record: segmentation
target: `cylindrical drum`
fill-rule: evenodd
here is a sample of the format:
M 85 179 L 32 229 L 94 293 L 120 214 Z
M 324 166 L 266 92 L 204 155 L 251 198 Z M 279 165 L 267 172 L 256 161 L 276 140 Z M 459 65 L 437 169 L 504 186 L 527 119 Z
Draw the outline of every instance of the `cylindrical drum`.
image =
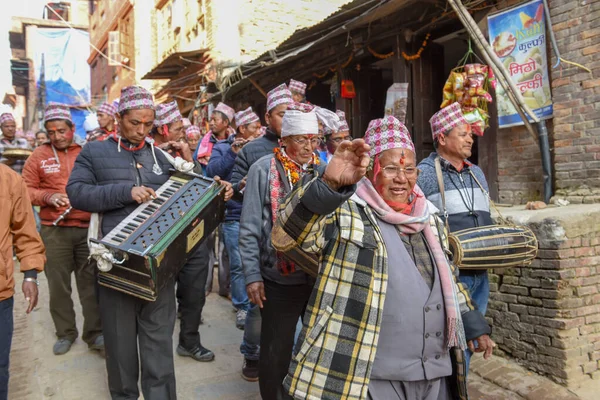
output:
M 462 269 L 481 269 L 529 266 L 537 254 L 538 246 L 536 237 L 530 229 L 524 226 L 493 225 L 484 227 L 472 228 L 451 233 L 449 237 L 449 243 L 455 265 Z

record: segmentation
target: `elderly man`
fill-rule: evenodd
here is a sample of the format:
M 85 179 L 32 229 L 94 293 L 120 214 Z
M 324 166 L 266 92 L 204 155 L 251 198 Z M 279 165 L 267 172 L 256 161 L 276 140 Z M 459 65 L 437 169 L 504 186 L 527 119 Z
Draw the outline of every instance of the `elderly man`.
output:
M 292 94 L 292 98 L 294 102 L 301 103 L 305 102 L 306 98 L 306 91 L 307 85 L 303 82 L 292 79 L 290 79 L 289 88 L 289 89 Z
M 16 138 L 16 123 L 12 113 L 4 113 L 0 115 L 0 128 L 2 132 L 2 136 L 0 139 L 0 162 L 10 166 L 15 172 L 21 173 L 25 162 L 24 160 L 12 160 L 8 161 L 3 155 L 5 150 L 17 148 L 18 149 L 32 149 L 25 138 Z
M 87 236 L 90 217 L 89 213 L 72 208 L 65 189 L 76 159 L 82 148 L 74 140 L 74 126 L 69 108 L 64 104 L 51 103 L 46 107 L 44 126 L 51 140 L 37 148 L 28 159 L 24 167 L 22 175 L 28 187 L 30 197 L 33 204 L 40 207 L 41 235 L 47 250 L 47 263 L 46 270 L 50 299 L 49 307 L 58 339 L 53 348 L 54 355 L 62 355 L 69 351 L 78 334 L 75 312 L 72 297 L 71 280 L 74 273 L 84 318 L 82 338 L 92 350 L 104 350 L 104 342 L 95 289 L 95 264 L 88 262 L 89 252 L 87 244 Z
M 296 266 L 280 257 L 272 248 L 270 239 L 271 231 L 276 215 L 277 208 L 298 181 L 318 160 L 313 151 L 313 142 L 317 141 L 318 125 L 316 113 L 301 111 L 303 105 L 295 103 L 285 113 L 281 127 L 282 146 L 274 149 L 274 154 L 263 157 L 250 168 L 244 199 L 240 224 L 239 242 L 248 295 L 251 301 L 260 307 L 262 316 L 260 347 L 266 350 L 261 352 L 259 363 L 259 382 L 262 398 L 266 400 L 278 399 L 281 391 L 281 383 L 286 374 L 291 357 L 296 324 L 308 300 L 312 287 L 309 277 Z
M 244 329 L 247 313 L 250 308 L 250 303 L 247 296 L 246 289 L 238 243 L 239 237 L 239 224 L 242 206 L 241 202 L 231 199 L 226 205 L 226 213 L 225 220 L 221 225 L 225 247 L 228 256 L 231 276 L 231 293 L 233 306 L 237 310 L 236 319 L 236 328 Z M 237 155 L 242 148 L 253 139 L 260 127 L 260 119 L 250 106 L 245 110 L 237 113 L 235 117 L 238 133 L 226 139 L 219 142 L 214 146 L 212 154 L 206 169 L 206 174 L 210 177 L 218 176 L 230 181 Z
M 321 158 L 326 164 L 330 161 L 333 155 L 342 141 L 349 140 L 353 139 L 350 133 L 350 129 L 345 117 L 345 113 L 341 110 L 337 110 L 336 113 L 338 115 L 340 122 L 340 126 L 337 131 L 327 130 L 325 132 L 325 138 L 326 150 L 325 154 L 321 154 Z
M 67 186 L 67 194 L 73 207 L 89 212 L 102 213 L 101 234 L 106 235 L 142 203 L 156 197 L 155 191 L 169 179 L 169 171 L 172 167 L 167 158 L 146 139 L 154 123 L 155 109 L 152 94 L 140 86 L 130 86 L 122 89 L 117 118 L 120 126 L 120 136 L 114 135 L 103 141 L 95 141 L 84 146 L 77 159 Z M 109 389 L 113 400 L 139 398 L 138 381 L 139 371 L 141 366 L 141 387 L 145 399 L 176 399 L 176 394 L 172 339 L 175 320 L 175 305 L 174 282 L 170 281 L 165 285 L 155 302 L 148 302 L 127 294 L 103 286 L 99 286 L 99 303 L 104 332 Z
M 432 202 L 448 219 L 449 228 L 451 232 L 493 224 L 490 213 L 487 182 L 481 169 L 467 160 L 471 155 L 474 141 L 470 125 L 463 115 L 459 103 L 454 103 L 435 114 L 430 121 L 436 151 L 418 165 L 422 172 L 419 177 L 418 182 L 428 200 Z M 487 270 L 468 270 L 460 270 L 460 280 L 469 292 L 472 299 L 477 305 L 480 312 L 485 315 L 489 298 L 489 284 Z M 439 159 L 445 192 L 445 204 L 443 204 L 435 165 L 437 159 Z M 466 356 L 468 368 L 471 353 L 467 351 Z
M 306 175 L 297 189 L 289 195 L 280 210 L 274 235 L 289 235 L 304 251 L 319 255 L 321 262 L 316 283 L 304 319 L 304 324 L 284 386 L 295 399 L 367 399 L 438 400 L 467 398 L 464 376 L 457 362 L 463 361 L 462 350 L 476 337 L 488 357 L 494 345 L 487 335 L 490 329 L 482 315 L 474 310 L 467 293 L 455 279 L 454 269 L 445 256 L 435 224 L 431 224 L 431 209 L 416 183 L 418 174 L 414 149 L 408 130 L 394 116 L 370 122 L 364 141 L 342 142 L 324 172 Z M 449 382 L 454 369 L 458 374 L 458 380 Z
M 0 198 L 0 247 L 2 254 L 2 261 L 0 265 L 0 400 L 8 400 L 9 360 L 13 331 L 13 311 L 15 288 L 13 250 L 19 262 L 20 270 L 24 275 L 22 290 L 28 305 L 26 311 L 27 315 L 36 307 L 38 300 L 38 283 L 37 278 L 38 272 L 43 271 L 45 261 L 44 246 L 36 230 L 36 226 L 31 204 L 27 192 L 27 187 L 21 177 L 5 165 L 0 165 L 0 186 L 4 194 Z M 25 340 L 31 340 L 30 336 Z
M 107 139 L 111 135 L 116 133 L 115 117 L 117 110 L 114 104 L 105 102 L 98 107 L 97 114 L 98 128 L 93 131 L 88 136 L 87 140 L 90 141 L 98 140 L 102 141 Z

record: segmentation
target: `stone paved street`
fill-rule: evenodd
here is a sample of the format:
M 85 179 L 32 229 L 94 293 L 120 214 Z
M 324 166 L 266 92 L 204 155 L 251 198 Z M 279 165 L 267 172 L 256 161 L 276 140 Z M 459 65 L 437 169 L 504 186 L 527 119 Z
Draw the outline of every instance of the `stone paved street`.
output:
M 10 400 L 54 400 L 109 399 L 104 361 L 98 354 L 88 351 L 86 345 L 80 340 L 76 341 L 70 352 L 62 356 L 54 356 L 51 351 L 54 340 L 53 326 L 48 309 L 48 294 L 46 278 L 43 273 L 40 277 L 40 300 L 37 309 L 29 316 L 25 316 L 25 303 L 21 292 L 15 298 L 15 333 L 11 356 Z M 207 299 L 204 314 L 205 323 L 200 327 L 203 344 L 216 353 L 216 360 L 211 363 L 201 363 L 175 355 L 178 398 L 185 400 L 191 399 L 230 400 L 259 400 L 258 385 L 244 381 L 240 376 L 242 358 L 238 349 L 243 333 L 234 326 L 235 316 L 229 301 L 213 292 Z M 561 386 L 527 371 L 513 362 L 509 362 L 501 358 L 485 361 L 477 354 L 473 363 L 470 378 L 470 392 L 472 400 L 515 400 L 519 399 L 538 400 L 558 400 L 595 399 L 593 395 L 578 397 Z M 178 326 L 176 326 L 174 346 L 177 342 Z M 78 318 L 82 310 L 77 306 Z

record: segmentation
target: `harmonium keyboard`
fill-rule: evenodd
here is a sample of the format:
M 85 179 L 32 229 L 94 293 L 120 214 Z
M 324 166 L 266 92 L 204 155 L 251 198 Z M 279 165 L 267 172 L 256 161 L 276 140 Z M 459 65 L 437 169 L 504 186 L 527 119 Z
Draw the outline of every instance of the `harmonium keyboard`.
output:
M 221 185 L 208 178 L 193 174 L 176 173 L 156 191 L 156 198 L 141 205 L 98 242 L 112 252 L 114 259 L 124 260 L 121 264 L 115 263 L 109 272 L 99 272 L 98 277 L 99 284 L 149 301 L 155 301 L 162 287 L 175 276 L 198 247 L 218 226 L 223 219 L 225 207 L 224 196 Z

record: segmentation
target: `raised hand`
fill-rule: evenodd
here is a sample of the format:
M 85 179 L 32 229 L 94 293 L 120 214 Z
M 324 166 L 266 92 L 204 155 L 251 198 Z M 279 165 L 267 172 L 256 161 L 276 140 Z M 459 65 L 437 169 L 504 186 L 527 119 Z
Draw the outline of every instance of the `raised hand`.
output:
M 365 176 L 370 161 L 368 153 L 371 147 L 365 143 L 363 139 L 356 139 L 352 141 L 344 141 L 340 144 L 328 165 L 322 178 L 332 189 L 337 190 L 341 187 L 355 184 Z

